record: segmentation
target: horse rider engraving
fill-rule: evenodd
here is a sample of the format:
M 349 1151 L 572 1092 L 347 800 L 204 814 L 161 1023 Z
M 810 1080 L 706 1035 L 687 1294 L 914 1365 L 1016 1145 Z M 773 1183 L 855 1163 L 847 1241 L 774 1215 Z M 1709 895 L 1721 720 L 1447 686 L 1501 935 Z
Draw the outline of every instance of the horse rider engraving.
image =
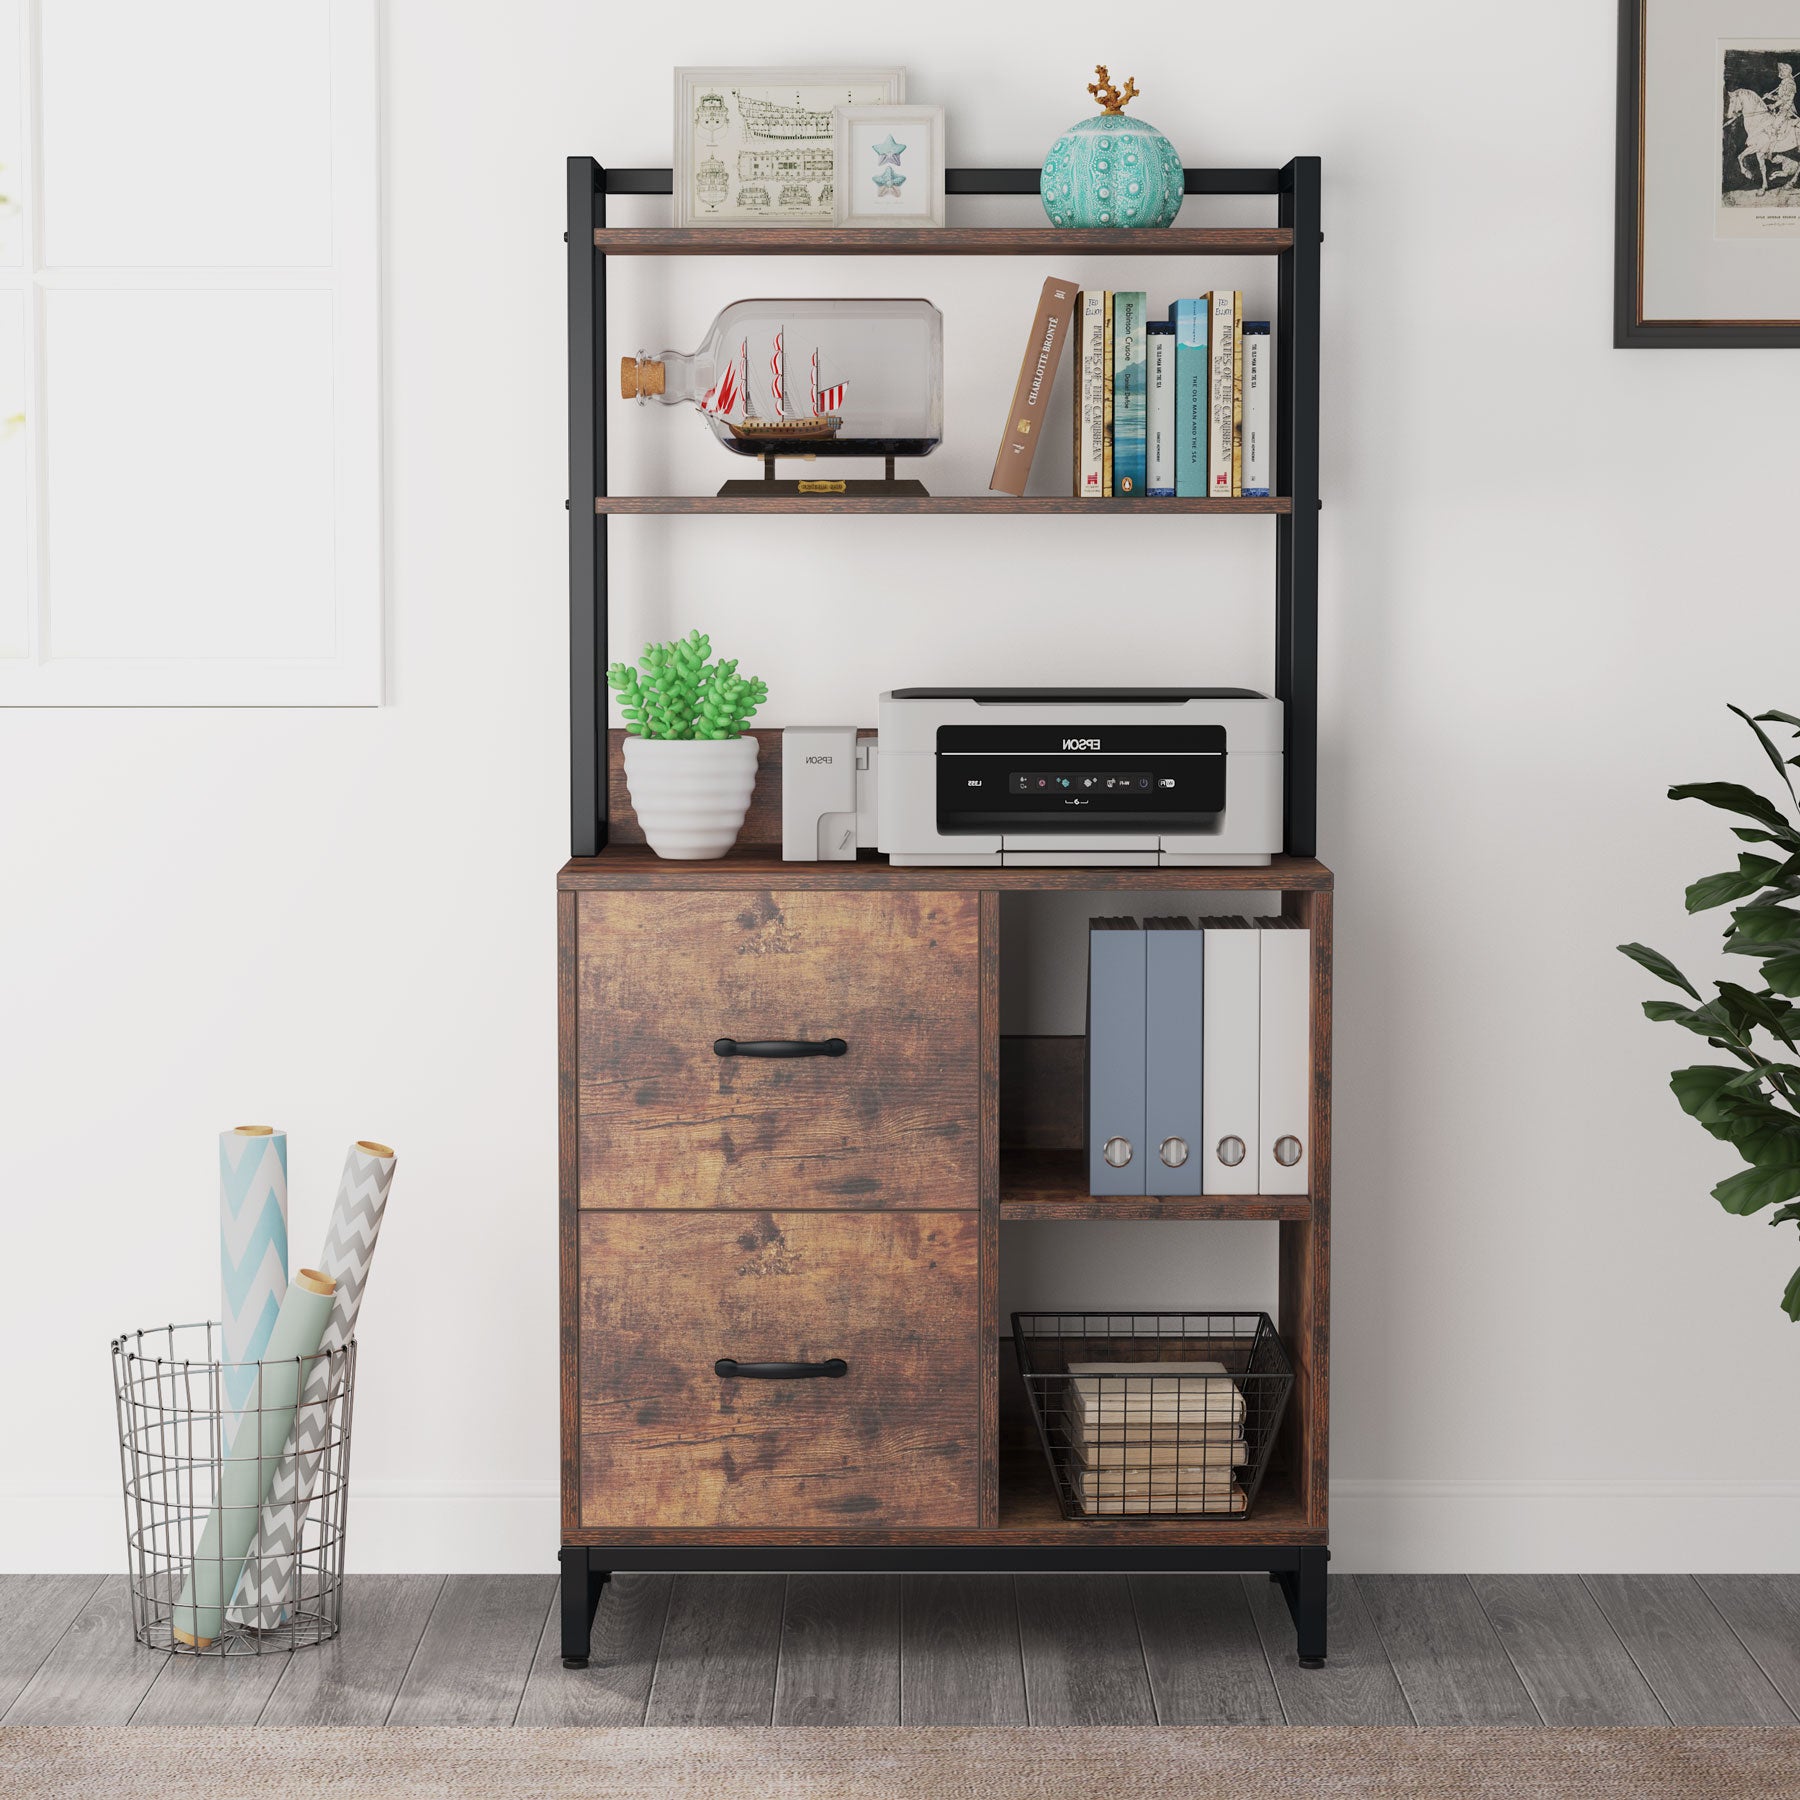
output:
M 1734 120 L 1743 120 L 1745 142 L 1736 159 L 1746 180 L 1757 179 L 1759 192 L 1769 192 L 1771 164 L 1777 186 L 1793 186 L 1800 177 L 1800 112 L 1796 111 L 1797 82 L 1792 65 L 1785 61 L 1777 63 L 1778 84 L 1765 95 L 1748 88 L 1736 89 L 1729 97 L 1724 123 L 1728 132 Z M 1759 165 L 1754 176 L 1748 162 L 1753 155 Z

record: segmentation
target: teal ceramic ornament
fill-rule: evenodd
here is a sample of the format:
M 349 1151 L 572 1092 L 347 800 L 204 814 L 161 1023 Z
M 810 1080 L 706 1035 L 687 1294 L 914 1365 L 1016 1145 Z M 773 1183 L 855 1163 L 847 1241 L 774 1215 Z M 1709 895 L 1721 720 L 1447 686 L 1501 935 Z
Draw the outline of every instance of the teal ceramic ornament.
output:
M 1095 67 L 1098 80 L 1087 88 L 1104 109 L 1100 116 L 1082 120 L 1058 137 L 1043 164 L 1040 182 L 1041 198 L 1053 226 L 1080 228 L 1150 228 L 1170 226 L 1176 218 L 1184 193 L 1184 171 L 1180 156 L 1161 131 L 1123 112 L 1125 106 L 1139 91 L 1131 77 L 1122 92 L 1111 85 L 1105 65 Z

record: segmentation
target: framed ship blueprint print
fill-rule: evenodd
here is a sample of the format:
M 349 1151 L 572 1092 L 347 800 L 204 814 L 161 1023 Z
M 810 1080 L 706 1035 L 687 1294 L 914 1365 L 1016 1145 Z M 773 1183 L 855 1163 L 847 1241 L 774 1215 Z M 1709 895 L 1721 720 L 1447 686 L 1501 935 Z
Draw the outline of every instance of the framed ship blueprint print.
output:
M 675 72 L 675 139 L 673 161 L 673 222 L 676 227 L 833 224 L 836 205 L 833 111 L 838 107 L 901 101 L 905 96 L 904 69 L 678 68 Z
M 1615 246 L 1615 347 L 1800 347 L 1800 11 L 1791 0 L 1621 0 Z

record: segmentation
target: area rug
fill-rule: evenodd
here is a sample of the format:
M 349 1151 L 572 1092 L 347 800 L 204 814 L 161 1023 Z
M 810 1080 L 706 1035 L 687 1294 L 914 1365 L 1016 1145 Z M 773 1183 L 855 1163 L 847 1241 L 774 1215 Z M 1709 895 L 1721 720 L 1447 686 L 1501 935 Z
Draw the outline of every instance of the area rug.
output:
M 383 1796 L 412 1800 L 529 1796 L 552 1800 L 918 1800 L 1530 1800 L 1789 1800 L 1800 1792 L 1800 1728 L 1438 1729 L 1352 1728 L 463 1729 L 51 1728 L 0 1728 L 0 1792 L 13 1800 L 74 1796 L 135 1800 L 179 1795 L 221 1800 L 277 1795 L 283 1800 Z

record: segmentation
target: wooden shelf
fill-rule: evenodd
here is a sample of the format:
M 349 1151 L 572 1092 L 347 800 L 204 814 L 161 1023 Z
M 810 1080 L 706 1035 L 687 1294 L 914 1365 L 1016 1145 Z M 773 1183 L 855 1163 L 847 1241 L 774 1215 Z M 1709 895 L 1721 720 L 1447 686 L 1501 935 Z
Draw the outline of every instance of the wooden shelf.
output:
M 1029 1220 L 1171 1219 L 1309 1220 L 1313 1214 L 1310 1196 L 1221 1195 L 1099 1198 L 1088 1194 L 1083 1152 L 1069 1149 L 1013 1149 L 1001 1147 L 999 1169 L 999 1209 L 1002 1222 Z
M 1249 893 L 1294 890 L 1330 891 L 1334 881 L 1330 870 L 1314 858 L 1277 857 L 1268 867 L 1037 868 L 1033 867 L 894 867 L 878 855 L 865 855 L 854 862 L 786 862 L 774 845 L 740 845 L 723 858 L 693 862 L 663 860 L 642 845 L 618 845 L 596 857 L 570 859 L 558 873 L 559 890 L 688 888 L 709 889 L 901 889 L 919 891 L 1007 890 L 1215 892 Z
M 1115 515 L 1271 515 L 1291 513 L 1292 503 L 1286 496 L 1225 499 L 1159 498 L 1090 500 L 1074 496 L 1031 496 L 1020 498 L 1002 494 L 927 496 L 822 495 L 773 492 L 766 496 L 598 496 L 594 508 L 599 515 L 809 514 L 828 515 L 942 514 Z
M 1070 255 L 1100 253 L 1115 256 L 1158 255 L 1257 256 L 1282 254 L 1293 247 L 1293 231 L 1284 227 L 1157 229 L 1059 229 L 1049 226 L 994 228 L 855 228 L 773 225 L 765 227 L 643 228 L 601 228 L 593 230 L 594 247 L 606 255 L 695 255 L 718 256 L 810 255 Z

